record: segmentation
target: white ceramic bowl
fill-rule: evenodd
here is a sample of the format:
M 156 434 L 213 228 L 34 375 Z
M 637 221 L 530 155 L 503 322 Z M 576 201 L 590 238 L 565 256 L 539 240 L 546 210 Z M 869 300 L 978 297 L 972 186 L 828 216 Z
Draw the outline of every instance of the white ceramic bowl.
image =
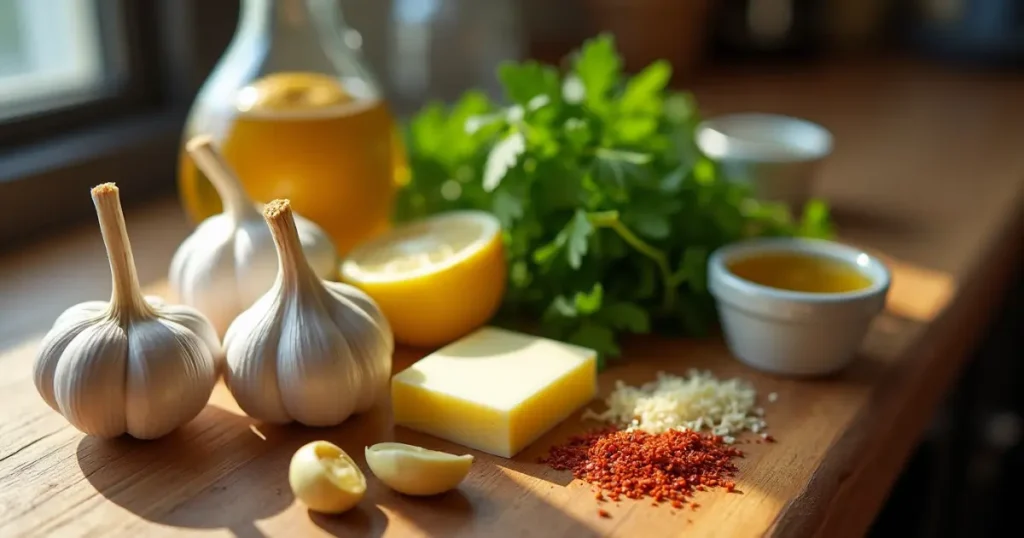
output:
M 787 203 L 793 210 L 798 210 L 811 197 L 814 176 L 819 162 L 831 152 L 834 138 L 827 129 L 809 121 L 789 116 L 758 113 L 740 113 L 711 118 L 699 124 L 695 132 L 696 143 L 704 154 L 720 163 L 726 177 L 732 180 L 751 184 L 756 198 Z
M 752 240 L 729 245 L 715 251 L 709 259 L 708 282 L 710 292 L 715 297 L 727 344 L 731 352 L 741 361 L 753 367 L 777 374 L 803 376 L 827 375 L 846 367 L 856 354 L 873 318 L 882 311 L 890 285 L 890 273 L 881 261 L 859 249 L 829 241 L 785 238 Z M 870 279 L 871 284 L 862 290 L 840 293 L 816 293 L 791 291 L 764 286 L 739 277 L 729 271 L 728 264 L 743 258 L 773 252 L 794 252 L 831 258 L 850 264 Z

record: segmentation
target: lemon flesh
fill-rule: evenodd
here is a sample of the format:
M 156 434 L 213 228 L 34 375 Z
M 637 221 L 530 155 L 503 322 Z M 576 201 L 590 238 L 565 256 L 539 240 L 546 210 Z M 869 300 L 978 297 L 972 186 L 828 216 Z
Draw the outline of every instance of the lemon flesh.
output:
M 468 473 L 473 461 L 473 455 L 455 455 L 406 444 L 389 442 L 376 444 L 366 448 L 365 455 L 367 463 L 374 475 L 391 488 L 407 495 L 424 496 L 439 494 L 456 488 Z
M 365 477 L 353 460 L 339 447 L 326 441 L 314 441 L 303 446 L 293 455 L 289 468 L 289 483 L 295 496 L 313 511 L 324 513 L 342 513 L 356 505 L 365 496 L 366 486 Z
M 504 295 L 506 283 L 506 264 L 500 225 L 494 216 L 482 211 L 453 211 L 395 228 L 381 237 L 354 250 L 342 265 L 341 274 L 344 281 L 362 289 L 377 302 L 391 325 L 397 342 L 413 346 L 434 347 L 449 343 L 485 324 L 497 310 Z

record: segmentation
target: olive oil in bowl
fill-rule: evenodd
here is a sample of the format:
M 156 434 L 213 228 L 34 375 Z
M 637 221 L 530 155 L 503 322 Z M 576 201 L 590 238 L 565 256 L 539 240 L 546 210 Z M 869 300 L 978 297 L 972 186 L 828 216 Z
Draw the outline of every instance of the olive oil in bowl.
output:
M 708 264 L 708 289 L 715 299 L 727 345 L 734 356 L 747 365 L 775 374 L 801 376 L 827 375 L 842 369 L 854 359 L 873 320 L 884 308 L 892 276 L 880 259 L 858 248 L 829 241 L 794 238 L 763 238 L 744 241 L 721 247 L 710 256 Z
M 844 293 L 862 290 L 872 285 L 872 280 L 851 264 L 831 257 L 788 251 L 758 253 L 727 263 L 727 269 L 738 277 L 760 285 L 783 290 L 813 293 Z

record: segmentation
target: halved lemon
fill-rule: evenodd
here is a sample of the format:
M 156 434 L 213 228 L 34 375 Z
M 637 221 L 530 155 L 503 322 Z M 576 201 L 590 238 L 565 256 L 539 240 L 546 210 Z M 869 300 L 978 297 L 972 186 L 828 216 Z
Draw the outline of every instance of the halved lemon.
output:
M 468 473 L 474 459 L 472 455 L 456 455 L 401 443 L 386 442 L 376 444 L 365 449 L 365 458 L 370 469 L 375 476 L 391 488 L 408 495 L 426 496 L 439 494 L 456 488 Z
M 303 446 L 294 454 L 289 467 L 289 483 L 295 496 L 313 511 L 324 513 L 340 513 L 349 510 L 363 498 L 366 490 L 366 480 L 358 466 L 347 453 L 339 447 L 327 441 L 314 441 Z
M 504 295 L 506 283 L 506 265 L 500 224 L 494 216 L 482 211 L 453 211 L 395 228 L 384 235 L 353 250 L 341 266 L 342 280 L 362 289 L 376 301 L 391 325 L 397 342 L 413 346 L 434 347 L 451 342 L 485 324 L 495 313 Z

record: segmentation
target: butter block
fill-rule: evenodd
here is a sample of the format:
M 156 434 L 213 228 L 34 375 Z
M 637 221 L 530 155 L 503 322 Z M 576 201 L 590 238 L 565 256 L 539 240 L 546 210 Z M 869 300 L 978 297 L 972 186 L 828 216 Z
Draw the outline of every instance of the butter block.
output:
M 419 431 L 495 455 L 510 458 L 596 396 L 596 353 L 586 348 L 490 327 L 485 327 L 429 355 L 392 378 L 392 406 L 395 423 Z

